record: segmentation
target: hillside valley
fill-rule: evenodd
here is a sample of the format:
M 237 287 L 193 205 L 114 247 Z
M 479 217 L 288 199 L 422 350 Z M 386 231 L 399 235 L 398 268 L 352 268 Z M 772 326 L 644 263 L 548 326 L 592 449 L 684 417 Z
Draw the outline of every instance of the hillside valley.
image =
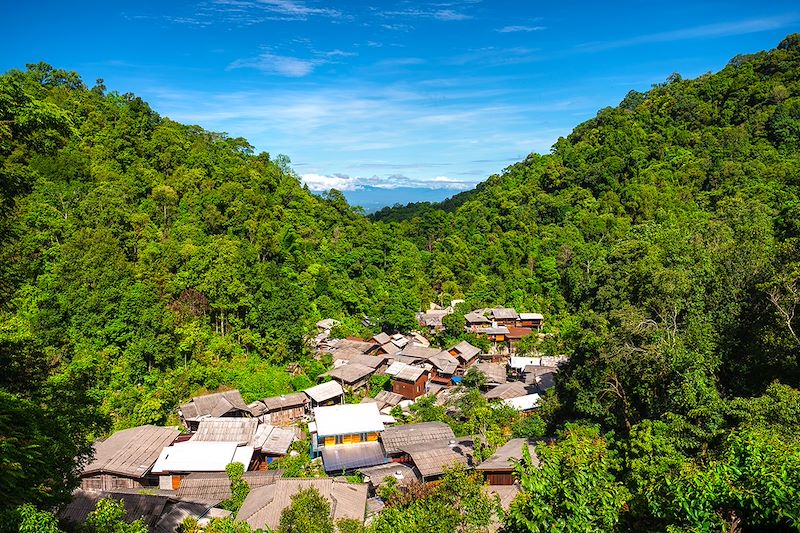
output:
M 336 524 L 339 531 L 784 531 L 800 528 L 800 37 L 792 33 L 770 51 L 735 56 L 723 70 L 687 80 L 676 73 L 647 92 L 632 92 L 555 142 L 550 154 L 532 154 L 471 189 L 444 200 L 396 205 L 366 215 L 337 190 L 314 195 L 301 181 L 284 156 L 255 151 L 247 140 L 170 120 L 134 94 L 108 91 L 101 79 L 91 86 L 77 74 L 40 62 L 0 77 L 0 531 L 60 531 L 55 522 L 92 459 L 92 443 L 133 427 L 174 426 L 185 436 L 194 431 L 181 408 L 207 394 L 240 391 L 233 412 L 263 399 L 292 397 L 331 381 L 336 351 L 321 348 L 320 334 L 373 356 L 393 335 L 429 344 L 427 358 L 457 358 L 465 342 L 515 382 L 526 366 L 510 366 L 510 355 L 552 362 L 553 386 L 539 389 L 536 407 L 515 410 L 486 396 L 487 380 L 459 360 L 458 380 L 442 381 L 450 399 L 420 394 L 404 409 L 386 411 L 396 424 L 439 424 L 454 440 L 470 438 L 470 467 L 445 471 L 440 481 L 373 495 L 386 505 L 370 522 Z M 519 494 L 499 507 L 480 488 L 484 475 L 470 468 L 489 459 L 513 438 L 530 441 L 536 460 L 526 451 L 510 476 Z M 297 418 L 296 453 L 264 461 L 263 470 L 281 468 L 286 479 L 328 479 L 341 473 L 319 468 L 310 420 Z M 473 327 L 465 315 L 477 312 L 493 328 L 502 327 L 502 309 L 514 309 L 508 326 L 532 328 L 516 346 Z M 361 405 L 395 391 L 390 377 L 375 375 L 360 391 L 343 389 L 339 407 Z M 239 499 L 231 516 L 212 522 L 205 531 L 250 531 L 235 519 L 246 498 Z M 435 328 L 418 323 L 418 313 L 433 308 L 450 310 Z M 365 443 L 378 442 L 377 429 L 361 429 Z M 350 469 L 342 469 L 351 485 L 364 480 Z M 230 474 L 235 484 L 256 475 L 247 472 Z M 106 531 L 97 520 L 86 531 Z

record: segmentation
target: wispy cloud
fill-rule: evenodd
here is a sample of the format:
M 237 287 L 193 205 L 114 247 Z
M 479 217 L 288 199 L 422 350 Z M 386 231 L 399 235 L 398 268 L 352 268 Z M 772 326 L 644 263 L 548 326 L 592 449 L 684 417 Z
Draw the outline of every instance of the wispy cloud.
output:
M 669 42 L 707 38 L 714 38 L 748 34 L 772 30 L 785 27 L 797 21 L 798 17 L 794 15 L 744 20 L 734 22 L 710 24 L 675 30 L 641 35 L 625 39 L 601 42 L 594 42 L 578 45 L 578 49 L 586 51 L 600 51 L 652 43 Z
M 381 13 L 384 17 L 398 17 L 421 18 L 427 18 L 442 21 L 462 21 L 472 19 L 473 16 L 463 12 L 450 9 L 405 9 L 401 10 L 386 11 Z
M 278 55 L 270 53 L 265 53 L 253 58 L 236 60 L 229 65 L 227 69 L 253 68 L 269 74 L 273 74 L 288 77 L 303 77 L 311 74 L 317 66 L 327 61 L 320 59 L 303 59 L 295 57 Z
M 340 11 L 328 8 L 319 8 L 311 7 L 302 2 L 297 2 L 289 0 L 258 0 L 257 4 L 259 4 L 266 10 L 290 16 L 306 17 L 310 15 L 319 15 L 331 17 L 338 17 L 342 15 Z
M 495 30 L 500 33 L 531 32 L 541 31 L 547 29 L 545 26 L 538 26 L 516 25 L 508 25 Z
M 353 176 L 345 174 L 338 174 L 326 175 L 310 173 L 301 175 L 301 180 L 313 191 L 327 191 L 331 189 L 336 189 L 342 191 L 352 191 L 371 187 L 383 189 L 414 188 L 456 190 L 466 190 L 474 187 L 475 181 L 458 180 L 445 176 L 436 176 L 429 179 L 414 179 L 401 174 L 362 176 Z

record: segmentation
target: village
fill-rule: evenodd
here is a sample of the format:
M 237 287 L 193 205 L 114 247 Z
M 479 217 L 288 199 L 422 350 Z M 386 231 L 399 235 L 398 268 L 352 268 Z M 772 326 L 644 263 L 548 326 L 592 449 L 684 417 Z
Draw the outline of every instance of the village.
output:
M 330 502 L 334 520 L 346 518 L 368 523 L 384 506 L 379 489 L 388 483 L 402 490 L 411 484 L 435 481 L 456 464 L 483 474 L 487 491 L 507 507 L 519 490 L 512 473 L 525 445 L 536 463 L 535 441 L 514 437 L 483 461 L 477 457 L 475 436 L 457 436 L 446 422 L 402 423 L 403 416 L 423 396 L 442 406 L 457 391 L 467 375 L 481 374 L 480 393 L 493 405 L 508 406 L 524 416 L 536 410 L 542 395 L 552 384 L 564 357 L 516 354 L 517 342 L 531 335 L 543 335 L 544 316 L 536 313 L 519 313 L 513 308 L 478 309 L 464 315 L 465 331 L 488 341 L 489 351 L 462 341 L 444 350 L 433 347 L 423 333 L 380 333 L 368 339 L 330 338 L 337 321 L 330 319 L 320 321 L 314 343 L 318 356 L 331 357 L 333 368 L 321 375 L 319 384 L 298 392 L 246 403 L 237 389 L 195 397 L 179 407 L 177 413 L 184 427 L 143 426 L 122 430 L 94 444 L 94 458 L 83 468 L 80 486 L 61 518 L 81 524 L 101 498 L 110 496 L 124 502 L 128 520 L 142 519 L 151 531 L 171 533 L 187 518 L 194 517 L 201 526 L 232 513 L 219 505 L 231 497 L 231 484 L 225 467 L 241 462 L 250 492 L 234 516 L 254 529 L 274 530 L 294 494 L 313 486 Z M 311 478 L 285 477 L 282 470 L 273 468 L 282 458 L 307 454 L 322 476 Z M 417 315 L 421 332 L 442 330 L 442 318 L 454 312 L 456 302 L 445 308 L 434 307 Z M 384 376 L 385 387 L 372 396 L 368 390 L 374 376 Z

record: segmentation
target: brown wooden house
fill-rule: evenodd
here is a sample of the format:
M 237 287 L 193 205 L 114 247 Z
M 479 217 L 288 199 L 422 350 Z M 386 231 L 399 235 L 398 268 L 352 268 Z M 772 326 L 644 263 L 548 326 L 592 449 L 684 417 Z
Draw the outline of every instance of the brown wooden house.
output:
M 515 483 L 514 470 L 517 463 L 522 460 L 522 452 L 523 446 L 527 446 L 534 466 L 538 466 L 539 462 L 538 458 L 536 454 L 533 441 L 522 438 L 512 439 L 506 444 L 496 450 L 494 454 L 485 461 L 476 467 L 476 470 L 482 473 L 489 485 L 512 485 Z
M 512 308 L 501 308 L 489 309 L 487 313 L 489 319 L 497 326 L 515 326 L 518 319 L 518 314 L 516 310 Z
M 478 357 L 481 351 L 480 348 L 476 347 L 465 341 L 460 342 L 448 350 L 449 354 L 457 359 L 459 366 L 460 374 L 463 374 L 466 370 L 468 368 L 478 361 Z
M 426 384 L 428 380 L 428 372 L 424 367 L 414 366 L 399 362 L 395 362 L 387 369 L 386 373 L 391 376 L 392 388 L 392 392 L 400 395 L 407 399 L 413 400 L 426 393 Z
M 308 414 L 310 401 L 307 395 L 301 392 L 296 393 L 261 399 L 249 406 L 262 421 L 276 426 L 290 425 L 301 419 Z
M 534 328 L 538 330 L 541 330 L 543 323 L 544 318 L 542 314 L 536 313 L 520 313 L 517 322 L 516 326 L 521 327 Z
M 431 368 L 430 373 L 430 382 L 437 383 L 444 385 L 453 385 L 453 378 L 456 374 L 459 365 L 457 359 L 444 350 L 433 356 L 426 359 L 430 364 Z
M 173 443 L 180 433 L 177 428 L 146 425 L 119 431 L 103 441 L 97 441 L 94 445 L 94 458 L 83 470 L 80 476 L 82 489 L 111 491 L 119 489 L 135 489 L 158 486 L 158 478 L 150 473 L 163 448 Z

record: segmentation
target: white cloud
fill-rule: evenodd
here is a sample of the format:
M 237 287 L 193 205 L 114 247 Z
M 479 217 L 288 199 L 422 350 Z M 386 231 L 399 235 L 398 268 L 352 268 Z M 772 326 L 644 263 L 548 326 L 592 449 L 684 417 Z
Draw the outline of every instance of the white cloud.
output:
M 545 30 L 547 28 L 544 26 L 537 26 L 515 25 L 508 25 L 510 26 L 505 26 L 496 30 L 498 32 L 503 33 L 526 32 L 532 32 Z
M 382 175 L 374 175 L 370 177 L 360 176 L 351 176 L 343 174 L 324 175 L 313 173 L 309 173 L 301 175 L 301 181 L 313 191 L 327 191 L 333 188 L 342 191 L 352 191 L 370 187 L 382 189 L 411 188 L 455 190 L 466 190 L 475 186 L 476 182 L 452 179 L 446 176 L 439 176 L 429 179 L 413 179 L 400 174 Z
M 270 74 L 274 74 L 287 77 L 302 77 L 311 74 L 317 66 L 326 62 L 320 59 L 304 59 L 288 56 L 283 56 L 270 53 L 265 53 L 253 58 L 236 60 L 228 66 L 229 69 L 248 68 L 253 68 Z
M 578 46 L 579 49 L 590 51 L 600 51 L 650 43 L 669 42 L 696 39 L 722 37 L 754 33 L 772 30 L 785 27 L 797 21 L 797 16 L 788 16 L 754 19 L 733 22 L 704 25 L 664 32 L 648 34 L 614 41 L 587 43 Z

